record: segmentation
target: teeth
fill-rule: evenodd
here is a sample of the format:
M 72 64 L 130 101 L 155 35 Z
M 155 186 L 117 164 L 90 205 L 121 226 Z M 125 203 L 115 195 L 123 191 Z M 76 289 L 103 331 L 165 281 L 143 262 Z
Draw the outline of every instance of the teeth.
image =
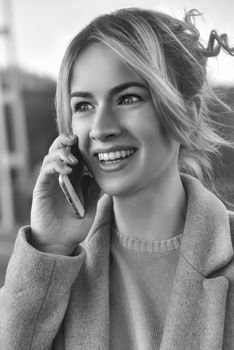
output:
M 106 153 L 104 153 L 103 156 L 104 161 L 110 160 L 109 159 L 109 155 Z
M 127 157 L 134 153 L 134 150 L 132 149 L 128 149 L 130 150 L 123 150 L 114 152 L 104 153 L 98 153 L 98 159 L 101 161 L 111 161 L 116 160 L 118 159 Z
M 112 151 L 109 155 L 109 159 L 112 160 L 116 159 L 115 153 L 113 152 Z

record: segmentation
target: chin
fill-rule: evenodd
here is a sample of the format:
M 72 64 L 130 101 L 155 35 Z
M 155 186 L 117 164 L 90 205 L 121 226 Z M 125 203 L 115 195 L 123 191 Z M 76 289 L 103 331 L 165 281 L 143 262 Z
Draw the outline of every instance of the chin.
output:
M 131 184 L 127 184 L 126 181 L 123 185 L 119 179 L 118 181 L 109 183 L 106 181 L 100 182 L 99 180 L 98 184 L 101 189 L 107 194 L 111 196 L 115 196 L 116 197 L 121 196 L 125 196 L 134 192 L 134 187 L 132 183 Z

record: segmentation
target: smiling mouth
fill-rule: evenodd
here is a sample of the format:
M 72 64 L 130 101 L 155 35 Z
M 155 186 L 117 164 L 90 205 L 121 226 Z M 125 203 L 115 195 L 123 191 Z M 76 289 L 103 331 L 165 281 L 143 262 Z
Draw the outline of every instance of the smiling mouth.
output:
M 125 159 L 131 157 L 136 151 L 136 149 L 128 149 L 124 150 L 120 150 L 112 152 L 109 152 L 97 153 L 96 156 L 101 163 L 106 164 L 111 164 L 120 162 Z

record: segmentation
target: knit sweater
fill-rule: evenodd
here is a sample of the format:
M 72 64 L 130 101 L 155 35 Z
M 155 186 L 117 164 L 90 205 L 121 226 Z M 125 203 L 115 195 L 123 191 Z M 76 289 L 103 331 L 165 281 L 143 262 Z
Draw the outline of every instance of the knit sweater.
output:
M 167 308 L 169 304 L 170 295 L 174 278 L 179 256 L 179 251 L 182 235 L 177 236 L 167 240 L 161 241 L 152 241 L 140 239 L 134 239 L 121 234 L 114 230 L 112 234 L 110 262 L 110 350 L 116 350 L 159 349 L 162 337 Z M 144 335 L 147 328 L 147 337 Z
M 110 243 L 112 216 L 112 199 L 105 194 L 99 201 L 95 220 L 87 238 L 74 252 L 74 256 L 68 257 L 42 253 L 31 246 L 28 242 L 30 227 L 23 228 L 19 231 L 12 256 L 8 265 L 4 287 L 0 291 L 0 350 L 106 350 L 110 348 L 110 285 L 111 247 Z M 178 260 L 163 328 L 160 350 L 233 350 L 234 340 L 234 258 L 233 246 L 234 226 L 234 214 L 228 212 L 221 202 L 201 185 L 199 181 L 189 176 L 182 175 L 182 179 L 187 195 L 187 211 L 184 230 Z M 146 323 L 141 322 L 141 350 L 154 350 L 148 342 L 150 329 Z

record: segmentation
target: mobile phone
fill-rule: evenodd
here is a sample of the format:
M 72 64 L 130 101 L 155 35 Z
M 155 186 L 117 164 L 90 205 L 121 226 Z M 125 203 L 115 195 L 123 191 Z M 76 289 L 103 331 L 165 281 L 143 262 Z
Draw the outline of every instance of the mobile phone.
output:
M 59 174 L 59 183 L 62 190 L 66 197 L 67 201 L 77 217 L 82 218 L 85 216 L 85 193 L 81 185 L 83 177 L 88 175 L 90 176 L 86 167 L 83 160 L 77 144 L 70 146 L 71 153 L 78 159 L 78 163 L 73 166 L 68 165 L 72 167 L 72 171 L 69 175 L 65 175 Z

